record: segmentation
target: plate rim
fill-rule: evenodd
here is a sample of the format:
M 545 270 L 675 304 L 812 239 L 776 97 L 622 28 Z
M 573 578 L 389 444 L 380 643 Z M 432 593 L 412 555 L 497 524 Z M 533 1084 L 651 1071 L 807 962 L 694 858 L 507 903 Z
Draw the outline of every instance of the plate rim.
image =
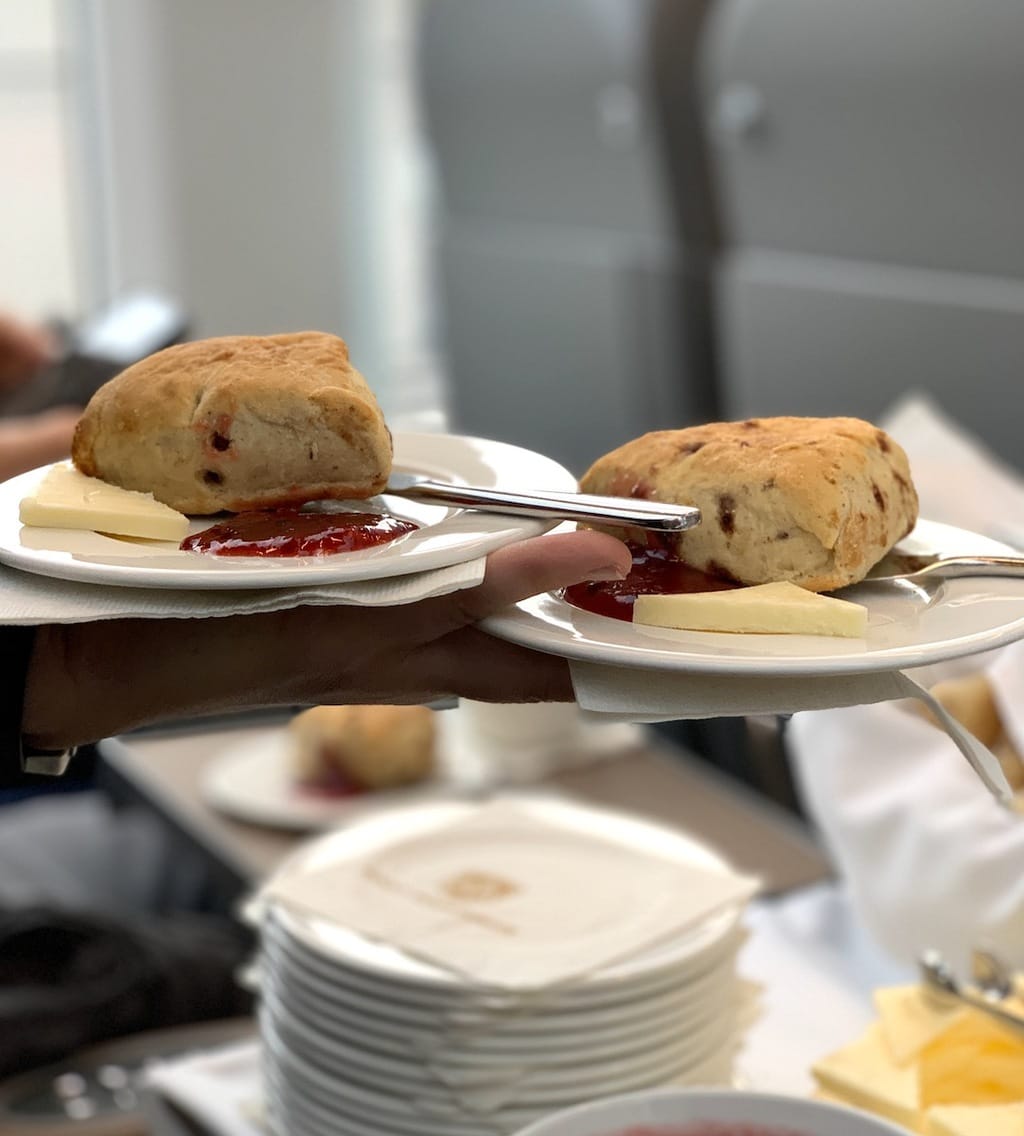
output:
M 272 563 L 262 559 L 258 568 L 233 563 L 230 567 L 192 569 L 145 566 L 144 558 L 127 558 L 129 562 L 112 564 L 76 558 L 74 553 L 61 549 L 27 549 L 19 543 L 22 526 L 16 514 L 17 503 L 52 466 L 70 460 L 66 458 L 17 475 L 0 484 L 0 508 L 14 507 L 14 516 L 0 521 L 0 564 L 46 578 L 109 586 L 184 591 L 225 590 L 261 590 L 374 581 L 466 563 L 505 545 L 545 533 L 560 524 L 559 520 L 481 513 L 482 530 L 434 550 L 403 558 L 399 544 L 397 555 L 387 555 L 387 546 L 357 561 L 346 558 L 359 553 Z M 514 443 L 468 435 L 443 432 L 394 431 L 395 469 L 429 463 L 436 468 L 424 471 L 438 477 L 437 465 L 446 466 L 446 458 L 406 457 L 402 451 L 448 447 L 456 451 L 453 474 L 477 451 L 485 460 L 488 453 L 502 463 L 501 475 L 512 472 L 518 462 L 526 460 L 544 467 L 552 488 L 563 492 L 577 489 L 576 476 L 554 458 Z M 474 511 L 459 507 L 449 507 L 443 520 L 428 527 L 435 536 L 440 525 L 454 524 Z M 493 482 L 495 487 L 523 488 L 499 475 Z M 401 544 L 409 548 L 408 537 Z
M 390 790 L 371 790 L 348 797 L 312 798 L 307 802 L 309 810 L 293 810 L 283 807 L 275 809 L 269 801 L 265 808 L 251 796 L 241 799 L 226 788 L 225 780 L 234 771 L 241 770 L 252 772 L 254 767 L 280 773 L 275 784 L 282 786 L 291 785 L 286 766 L 287 725 L 266 730 L 258 736 L 237 740 L 214 756 L 204 768 L 199 783 L 199 791 L 207 804 L 233 819 L 285 831 L 319 834 L 368 816 L 371 812 L 437 799 L 460 799 L 468 795 L 469 789 L 461 790 L 455 781 L 435 775 L 404 787 Z M 254 800 L 254 808 L 246 804 Z
M 740 678 L 793 678 L 826 677 L 887 672 L 924 666 L 986 652 L 1024 638 L 1024 591 L 1022 587 L 1020 616 L 999 626 L 934 645 L 888 647 L 869 652 L 838 654 L 833 656 L 737 655 L 715 654 L 710 645 L 707 653 L 695 653 L 688 644 L 672 649 L 668 638 L 662 639 L 666 647 L 625 644 L 585 636 L 583 631 L 573 633 L 545 613 L 544 608 L 557 603 L 559 611 L 579 612 L 573 617 L 588 627 L 592 621 L 629 626 L 623 622 L 574 608 L 553 591 L 526 598 L 503 612 L 488 617 L 480 624 L 484 630 L 498 638 L 573 661 L 610 665 L 634 670 Z M 993 538 L 951 525 L 920 519 L 914 530 L 935 528 L 976 538 L 989 554 L 1021 556 L 1021 551 Z M 734 640 L 756 640 L 759 636 L 737 635 Z M 671 629 L 657 629 L 669 636 Z

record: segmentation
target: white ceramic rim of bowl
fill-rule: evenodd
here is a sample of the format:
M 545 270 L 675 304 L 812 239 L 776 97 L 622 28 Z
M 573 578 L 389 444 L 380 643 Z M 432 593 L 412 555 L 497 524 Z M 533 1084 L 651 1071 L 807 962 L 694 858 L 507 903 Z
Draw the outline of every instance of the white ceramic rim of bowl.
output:
M 279 901 L 261 904 L 259 898 L 254 905 L 255 918 L 262 923 L 269 908 L 275 910 L 275 917 L 289 924 L 285 929 L 310 949 L 355 972 L 364 971 L 392 982 L 453 990 L 471 989 L 458 975 L 420 961 L 392 947 L 377 944 L 352 931 L 320 919 L 297 915 Z M 380 811 L 304 844 L 279 867 L 271 882 L 281 881 L 308 868 L 322 867 L 433 829 L 471 813 L 479 804 L 469 801 L 432 801 Z M 583 832 L 605 835 L 617 832 L 625 845 L 644 849 L 731 874 L 735 869 L 711 847 L 668 826 L 611 809 L 560 798 L 518 795 L 514 798 L 522 806 L 577 822 Z M 740 918 L 742 904 L 716 914 L 686 934 L 581 979 L 577 988 L 617 986 L 676 968 L 726 938 Z M 349 857 L 331 854 L 347 845 L 351 846 Z
M 806 1136 L 816 1136 L 816 1132 L 827 1132 L 829 1136 L 907 1136 L 906 1129 L 863 1111 L 803 1097 L 735 1090 L 711 1090 L 695 1087 L 651 1090 L 613 1096 L 575 1106 L 541 1119 L 517 1131 L 514 1136 L 622 1136 L 629 1127 L 648 1126 L 653 1129 L 651 1136 L 657 1136 L 658 1128 L 705 1122 L 759 1125 L 766 1130 L 765 1136 L 775 1136 L 772 1129 L 781 1129 L 777 1136 L 796 1136 L 785 1129 L 807 1128 Z M 678 1107 L 690 1115 L 655 1115 L 663 1109 L 673 1110 Z M 820 1122 L 831 1122 L 829 1127 L 808 1127 Z

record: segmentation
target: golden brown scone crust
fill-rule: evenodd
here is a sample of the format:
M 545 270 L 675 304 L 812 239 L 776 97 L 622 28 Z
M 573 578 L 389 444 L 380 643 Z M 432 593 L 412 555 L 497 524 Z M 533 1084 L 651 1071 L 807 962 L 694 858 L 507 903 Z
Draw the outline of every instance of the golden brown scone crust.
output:
M 334 706 L 315 706 L 298 714 L 289 723 L 293 775 L 299 782 L 316 782 L 336 771 L 358 786 L 369 789 L 388 789 L 430 778 L 435 766 L 436 730 L 434 712 L 424 706 L 389 705 Z
M 365 498 L 382 490 L 391 471 L 392 442 L 377 401 L 362 376 L 350 365 L 346 343 L 338 337 L 315 331 L 271 336 L 229 336 L 172 346 L 134 364 L 100 388 L 86 406 L 73 439 L 72 459 L 81 472 L 128 489 L 148 492 L 171 507 L 194 516 L 326 499 Z
M 702 524 L 669 538 L 669 551 L 690 566 L 749 585 L 786 579 L 813 591 L 829 591 L 856 582 L 916 524 L 918 503 L 905 451 L 881 429 L 859 419 L 780 417 L 711 424 L 645 434 L 599 459 L 582 478 L 579 488 L 586 492 L 694 505 L 702 510 Z M 617 535 L 645 543 L 643 532 L 609 529 Z

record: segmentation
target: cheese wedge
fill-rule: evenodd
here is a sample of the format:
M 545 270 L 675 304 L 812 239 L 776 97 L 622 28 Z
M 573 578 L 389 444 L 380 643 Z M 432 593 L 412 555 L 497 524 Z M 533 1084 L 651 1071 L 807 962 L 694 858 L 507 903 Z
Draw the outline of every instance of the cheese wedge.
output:
M 905 1065 L 916 1059 L 926 1046 L 970 1011 L 956 1003 L 947 1006 L 938 1004 L 928 998 L 917 984 L 902 986 L 879 988 L 874 991 L 873 1000 L 879 1015 L 882 1033 L 892 1057 L 897 1064 Z
M 1006 1105 L 984 1106 L 937 1106 L 927 1110 L 925 1136 L 1024 1136 L 1024 1102 Z
M 903 1125 L 912 1131 L 920 1131 L 920 1114 L 917 1070 L 913 1066 L 899 1067 L 892 1061 L 879 1023 L 875 1022 L 856 1041 L 820 1060 L 811 1069 L 818 1088 L 832 1098 Z
M 21 500 L 19 514 L 22 525 L 89 530 L 123 536 L 179 542 L 187 535 L 189 522 L 187 517 L 155 499 L 152 495 L 124 489 L 84 475 L 67 463 L 52 466 L 32 495 Z
M 810 592 L 786 581 L 722 591 L 682 594 L 638 595 L 634 604 L 633 623 L 691 630 L 745 633 L 794 634 L 858 638 L 866 635 L 867 611 L 862 605 Z

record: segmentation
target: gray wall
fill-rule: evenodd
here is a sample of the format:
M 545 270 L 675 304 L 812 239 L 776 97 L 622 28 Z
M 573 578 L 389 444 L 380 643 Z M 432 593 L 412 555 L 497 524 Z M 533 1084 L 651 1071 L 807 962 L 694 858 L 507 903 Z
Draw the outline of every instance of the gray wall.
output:
M 1024 418 L 1024 249 L 1024 147 L 1020 140 L 1020 108 L 1024 102 L 1024 4 L 1011 0 L 718 0 L 704 64 L 705 99 L 728 250 L 718 271 L 718 314 L 723 410 L 729 416 L 782 413 L 879 415 L 905 392 L 920 388 L 1011 462 L 1024 465 L 1017 424 Z

